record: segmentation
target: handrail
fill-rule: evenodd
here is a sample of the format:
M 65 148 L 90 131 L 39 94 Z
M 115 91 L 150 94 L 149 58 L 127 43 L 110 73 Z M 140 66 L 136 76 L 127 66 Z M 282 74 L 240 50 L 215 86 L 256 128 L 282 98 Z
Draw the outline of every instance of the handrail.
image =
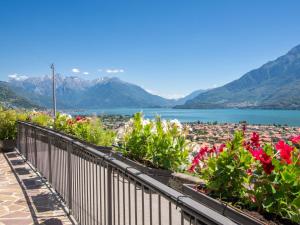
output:
M 44 133 L 51 141 L 51 138 L 58 138 L 67 143 L 67 151 L 61 153 L 68 154 L 66 161 L 68 167 L 66 170 L 69 174 L 69 179 L 67 183 L 68 192 L 66 201 L 70 208 L 72 208 L 73 202 L 72 196 L 79 195 L 74 189 L 78 187 L 71 186 L 74 182 L 77 185 L 86 185 L 81 183 L 84 176 L 71 179 L 77 171 L 75 165 L 81 166 L 88 162 L 96 162 L 95 164 L 86 164 L 93 169 L 90 169 L 91 174 L 98 171 L 101 173 L 101 166 L 105 162 L 104 173 L 104 180 L 98 181 L 99 185 L 103 185 L 101 182 L 104 182 L 104 190 L 107 188 L 104 198 L 108 198 L 107 205 L 107 221 L 109 225 L 114 224 L 113 221 L 120 216 L 112 212 L 117 206 L 120 207 L 119 203 L 115 202 L 116 194 L 113 188 L 118 188 L 119 195 L 119 183 L 122 176 L 123 182 L 123 206 L 125 206 L 125 201 L 128 197 L 128 205 L 133 204 L 129 198 L 132 190 L 131 185 L 135 184 L 135 201 L 137 197 L 136 194 L 137 190 L 136 185 L 140 185 L 143 188 L 142 193 L 143 208 L 144 206 L 144 188 L 151 190 L 151 192 L 158 194 L 159 198 L 162 197 L 177 207 L 181 209 L 181 218 L 187 215 L 196 222 L 195 224 L 201 223 L 210 224 L 235 224 L 234 222 L 194 200 L 169 187 L 136 169 L 129 166 L 125 163 L 112 157 L 111 156 L 81 142 L 61 133 L 58 133 L 54 130 L 38 126 L 31 123 L 18 121 L 18 142 L 19 152 L 24 154 L 24 150 L 28 151 L 28 141 L 31 140 L 28 135 L 28 130 L 34 130 L 35 155 L 39 151 L 43 151 L 43 149 L 37 149 L 36 145 L 37 141 L 37 135 Z M 84 186 L 82 190 L 87 192 L 86 194 L 94 197 L 98 195 L 97 184 L 91 184 L 87 189 L 91 188 L 95 188 L 92 194 L 87 191 Z M 85 220 L 89 215 L 82 216 L 79 212 L 75 217 L 79 220 L 80 224 L 91 224 Z M 78 155 L 74 155 L 73 148 L 81 148 L 84 153 L 94 157 L 77 156 L 83 153 L 78 151 Z M 129 212 L 123 213 L 125 223 L 126 222 L 124 214 L 129 216 L 131 221 L 131 213 L 129 208 Z M 128 179 L 128 189 L 124 188 L 124 179 Z M 52 145 L 53 144 L 50 140 L 47 144 L 52 148 L 55 149 Z M 37 157 L 33 164 L 37 167 Z M 147 200 L 153 201 L 150 194 Z M 91 181 L 99 178 L 95 177 L 88 180 Z M 79 210 L 85 206 L 79 205 Z M 92 219 L 88 218 L 88 221 L 95 221 Z M 51 159 L 51 152 L 54 154 L 52 150 L 49 154 Z M 137 210 L 137 202 L 134 209 Z M 97 210 L 97 218 L 102 212 L 99 214 Z M 124 194 L 128 191 L 129 196 Z M 168 210 L 173 213 L 172 208 Z M 117 178 L 114 175 L 116 170 Z M 88 201 L 83 204 L 90 204 Z M 51 164 L 49 170 L 52 171 Z M 82 196 L 78 196 L 79 201 Z M 185 224 L 182 219 L 181 224 Z M 144 219 L 144 210 L 142 214 Z M 29 160 L 27 155 L 24 156 Z M 75 156 L 80 158 L 74 159 Z M 25 142 L 21 141 L 25 138 Z M 109 218 L 113 215 L 113 219 Z M 94 168 L 96 165 L 96 171 Z M 100 202 L 100 208 L 102 203 Z M 160 208 L 160 199 L 159 206 Z

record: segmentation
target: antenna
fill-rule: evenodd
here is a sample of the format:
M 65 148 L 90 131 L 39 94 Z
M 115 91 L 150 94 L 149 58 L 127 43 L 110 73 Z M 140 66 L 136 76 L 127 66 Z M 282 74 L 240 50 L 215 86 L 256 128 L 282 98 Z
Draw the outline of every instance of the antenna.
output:
M 55 67 L 53 63 L 50 66 L 50 67 L 52 71 L 52 84 L 53 100 L 53 117 L 55 121 L 56 118 L 56 86 L 55 71 Z

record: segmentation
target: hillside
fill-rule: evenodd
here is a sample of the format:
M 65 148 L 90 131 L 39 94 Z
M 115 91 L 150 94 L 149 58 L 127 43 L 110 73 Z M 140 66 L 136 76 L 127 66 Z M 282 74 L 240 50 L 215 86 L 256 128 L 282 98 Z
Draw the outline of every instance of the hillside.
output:
M 247 73 L 240 78 L 221 87 L 200 94 L 193 99 L 188 101 L 184 104 L 176 107 L 177 108 L 259 108 L 282 109 L 300 109 L 300 44 L 286 54 L 273 61 L 269 62 L 258 68 Z
M 5 106 L 8 107 L 27 108 L 38 108 L 38 106 L 34 104 L 29 100 L 16 94 L 8 85 L 8 83 L 0 81 L 0 104 Z

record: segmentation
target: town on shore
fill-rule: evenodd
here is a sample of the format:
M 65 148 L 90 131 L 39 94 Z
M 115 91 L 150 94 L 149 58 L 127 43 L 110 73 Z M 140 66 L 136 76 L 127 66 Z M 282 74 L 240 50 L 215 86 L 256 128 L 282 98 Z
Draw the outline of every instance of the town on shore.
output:
M 199 121 L 195 122 L 184 123 L 190 127 L 190 131 L 188 137 L 192 141 L 202 147 L 206 146 L 210 147 L 219 145 L 226 142 L 227 140 L 232 138 L 235 131 L 245 128 L 245 135 L 250 137 L 253 132 L 258 133 L 262 142 L 275 143 L 282 139 L 288 141 L 291 137 L 299 135 L 300 131 L 300 127 L 283 125 L 275 124 L 270 125 L 252 124 L 247 124 L 245 120 L 239 123 L 229 123 L 207 122 L 202 122 Z M 116 130 L 125 125 L 125 124 L 132 116 L 112 115 L 103 115 L 99 116 L 106 127 Z

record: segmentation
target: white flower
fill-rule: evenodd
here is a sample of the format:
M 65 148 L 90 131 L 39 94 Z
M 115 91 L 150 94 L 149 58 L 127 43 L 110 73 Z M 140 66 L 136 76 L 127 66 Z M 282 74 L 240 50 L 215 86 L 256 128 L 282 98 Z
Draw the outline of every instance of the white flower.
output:
M 142 122 L 143 127 L 151 123 L 152 122 L 148 119 L 143 119 Z
M 182 125 L 179 120 L 175 119 L 174 119 L 170 121 L 170 123 L 175 125 L 179 127 L 182 127 Z
M 182 131 L 183 127 L 179 120 L 175 119 L 174 119 L 170 121 L 171 126 L 176 127 L 180 133 Z
M 165 133 L 168 131 L 168 124 L 166 120 L 162 120 L 161 122 L 163 130 Z
M 185 164 L 181 164 L 179 167 L 179 170 L 184 171 L 186 171 L 188 167 L 189 166 Z

